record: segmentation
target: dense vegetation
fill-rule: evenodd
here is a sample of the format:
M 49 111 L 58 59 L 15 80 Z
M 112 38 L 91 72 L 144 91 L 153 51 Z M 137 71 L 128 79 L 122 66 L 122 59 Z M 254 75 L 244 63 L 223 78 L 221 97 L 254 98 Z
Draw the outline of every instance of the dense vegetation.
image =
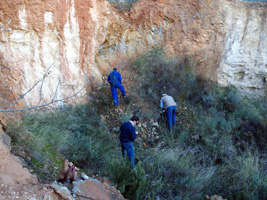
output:
M 217 194 L 228 199 L 241 199 L 254 200 L 267 199 L 266 151 L 267 115 L 267 108 L 264 102 L 251 100 L 240 96 L 233 87 L 222 88 L 210 81 L 201 78 L 191 73 L 190 67 L 184 62 L 179 63 L 165 59 L 161 51 L 155 50 L 134 61 L 127 70 L 132 73 L 132 87 L 127 89 L 129 102 L 122 102 L 123 114 L 100 120 L 102 116 L 107 116 L 113 109 L 109 87 L 103 85 L 93 97 L 94 101 L 87 105 L 67 106 L 58 111 L 46 113 L 30 113 L 24 116 L 22 124 L 10 124 L 8 131 L 12 138 L 14 152 L 21 155 L 30 163 L 30 167 L 37 173 L 40 180 L 47 182 L 57 178 L 58 169 L 64 158 L 70 159 L 89 175 L 99 174 L 108 176 L 125 197 L 132 199 L 192 199 L 203 199 L 204 194 Z M 161 125 L 155 129 L 160 136 L 157 140 L 152 137 L 144 138 L 135 142 L 135 148 L 137 161 L 136 170 L 131 172 L 127 160 L 122 159 L 118 137 L 118 128 L 113 124 L 127 120 L 133 113 L 138 115 L 141 119 L 141 123 L 150 125 L 151 118 Z M 162 92 L 172 95 L 179 103 L 177 116 L 178 122 L 172 131 L 168 131 L 165 118 L 160 115 L 159 102 Z

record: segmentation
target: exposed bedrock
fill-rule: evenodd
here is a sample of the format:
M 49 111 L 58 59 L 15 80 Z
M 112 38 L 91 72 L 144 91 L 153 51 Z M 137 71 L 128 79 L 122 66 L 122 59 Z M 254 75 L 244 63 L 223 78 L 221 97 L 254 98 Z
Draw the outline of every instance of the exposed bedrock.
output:
M 223 85 L 228 85 L 232 84 L 238 87 L 243 94 L 260 97 L 265 95 L 266 89 L 267 67 L 267 4 L 246 3 L 241 1 L 234 1 L 220 0 L 216 1 L 204 0 L 140 0 L 133 3 L 131 10 L 117 10 L 107 0 L 31 0 L 27 1 L 19 0 L 14 1 L 2 0 L 0 4 L 1 39 L 0 51 L 2 55 L 1 82 L 1 91 L 6 94 L 11 87 L 16 89 L 12 90 L 12 94 L 15 98 L 28 91 L 38 80 L 42 80 L 46 73 L 45 81 L 41 81 L 38 86 L 25 96 L 25 105 L 38 105 L 40 94 L 40 86 L 45 95 L 43 98 L 48 101 L 54 98 L 63 98 L 82 88 L 88 81 L 92 84 L 101 82 L 101 74 L 110 71 L 113 66 L 124 67 L 127 62 L 155 47 L 163 48 L 168 56 L 184 62 L 197 72 Z M 85 92 L 91 91 L 89 86 Z

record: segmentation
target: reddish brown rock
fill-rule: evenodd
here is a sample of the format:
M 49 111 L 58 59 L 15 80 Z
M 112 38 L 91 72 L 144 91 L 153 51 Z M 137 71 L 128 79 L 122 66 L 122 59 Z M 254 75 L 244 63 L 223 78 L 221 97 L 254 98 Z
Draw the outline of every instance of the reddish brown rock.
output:
M 77 196 L 78 197 L 82 199 L 103 200 L 124 200 L 124 198 L 115 187 L 111 186 L 105 182 L 101 183 L 101 182 L 95 179 L 89 179 L 91 180 L 80 181 L 74 182 L 74 186 L 73 191 Z
M 107 73 L 115 66 L 122 68 L 133 59 L 155 47 L 161 47 L 170 58 L 176 58 L 178 62 L 190 67 L 194 71 L 223 85 L 236 85 L 243 93 L 261 96 L 265 94 L 266 90 L 266 39 L 261 35 L 265 35 L 267 28 L 265 22 L 266 4 L 256 4 L 237 1 L 217 0 L 219 1 L 199 0 L 186 1 L 180 0 L 140 0 L 134 3 L 130 10 L 118 11 L 105 0 L 61 0 L 57 1 L 51 0 L 31 0 L 27 1 L 19 0 L 14 1 L 2 0 L 0 4 L 1 15 L 0 20 L 1 33 L 0 42 L 0 51 L 3 55 L 3 59 L 12 68 L 12 74 L 8 68 L 0 76 L 3 86 L 13 86 L 17 85 L 8 98 L 18 97 L 29 90 L 37 81 L 41 79 L 46 71 L 51 69 L 42 88 L 47 101 L 54 97 L 59 78 L 61 85 L 56 93 L 61 97 L 65 97 L 78 90 L 89 81 L 93 84 L 101 84 L 102 73 Z M 34 105 L 39 102 L 39 86 L 25 97 L 25 102 L 19 105 Z M 90 91 L 90 85 L 82 93 Z
M 5 185 L 13 186 L 17 184 L 36 184 L 37 182 L 37 177 L 31 174 L 30 173 L 27 168 L 23 168 L 21 163 L 18 158 L 10 153 L 9 145 L 5 144 L 4 140 L 0 139 L 0 175 L 1 182 Z M 0 128 L 0 138 L 4 134 Z

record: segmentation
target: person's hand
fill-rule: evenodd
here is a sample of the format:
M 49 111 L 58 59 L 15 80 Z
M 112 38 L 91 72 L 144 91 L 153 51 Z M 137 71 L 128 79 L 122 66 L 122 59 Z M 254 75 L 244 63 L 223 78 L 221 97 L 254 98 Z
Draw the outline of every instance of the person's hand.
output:
M 136 136 L 137 135 L 140 133 L 136 132 Z

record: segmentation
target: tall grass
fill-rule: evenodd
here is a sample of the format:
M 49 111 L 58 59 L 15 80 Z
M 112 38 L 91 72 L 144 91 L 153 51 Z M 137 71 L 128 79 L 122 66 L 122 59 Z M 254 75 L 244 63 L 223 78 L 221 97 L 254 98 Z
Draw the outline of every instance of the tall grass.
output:
M 68 158 L 87 172 L 91 171 L 108 175 L 124 196 L 130 199 L 203 199 L 205 194 L 211 195 L 216 194 L 228 199 L 267 199 L 266 160 L 267 106 L 260 100 L 256 102 L 240 96 L 234 87 L 222 88 L 215 83 L 190 73 L 190 67 L 185 63 L 166 59 L 162 51 L 156 49 L 134 61 L 128 68 L 134 81 L 132 88 L 127 88 L 131 102 L 124 107 L 124 113 L 114 122 L 100 122 L 100 116 L 110 112 L 112 99 L 104 94 L 109 90 L 104 86 L 98 91 L 90 105 L 83 105 L 66 107 L 65 112 L 39 113 L 30 114 L 24 118 L 22 124 L 9 126 L 9 132 L 16 149 L 24 149 L 36 162 L 32 164 L 42 180 L 50 180 L 56 176 L 46 179 L 45 161 L 50 160 L 51 164 L 58 165 L 64 158 Z M 141 118 L 141 122 L 148 124 L 152 118 L 161 125 L 156 129 L 161 139 L 155 140 L 150 138 L 139 140 L 135 143 L 135 156 L 138 161 L 135 172 L 130 171 L 129 162 L 122 159 L 118 139 L 113 140 L 112 135 L 116 133 L 108 127 L 112 123 L 128 120 L 133 112 Z M 172 131 L 168 131 L 165 118 L 160 114 L 159 104 L 160 98 L 163 93 L 171 94 L 178 103 L 177 116 L 177 125 L 173 127 Z M 199 136 L 198 141 L 191 138 L 195 135 Z M 147 143 L 149 147 L 145 147 L 142 143 Z M 51 153 L 56 153 L 54 158 Z
M 114 153 L 117 149 L 110 133 L 108 133 L 104 123 L 100 122 L 98 113 L 95 108 L 84 105 L 79 105 L 81 106 L 71 107 L 71 106 L 64 108 L 64 112 L 35 113 L 31 113 L 25 116 L 22 123 L 19 126 L 14 124 L 9 126 L 8 132 L 12 137 L 13 141 L 16 145 L 23 144 L 26 151 L 36 162 L 33 167 L 36 171 L 44 171 L 40 166 L 46 159 L 52 160 L 57 156 L 51 156 L 51 154 L 56 154 L 60 155 L 58 160 L 52 164 L 59 168 L 65 158 L 70 160 L 83 169 L 96 168 L 103 165 L 106 157 L 108 156 L 111 158 L 118 153 Z M 56 173 L 51 178 L 47 170 L 47 179 L 51 180 L 55 179 Z M 18 137 L 17 132 L 21 135 L 31 135 L 27 138 Z M 45 177 L 40 177 L 40 179 L 46 179 Z

